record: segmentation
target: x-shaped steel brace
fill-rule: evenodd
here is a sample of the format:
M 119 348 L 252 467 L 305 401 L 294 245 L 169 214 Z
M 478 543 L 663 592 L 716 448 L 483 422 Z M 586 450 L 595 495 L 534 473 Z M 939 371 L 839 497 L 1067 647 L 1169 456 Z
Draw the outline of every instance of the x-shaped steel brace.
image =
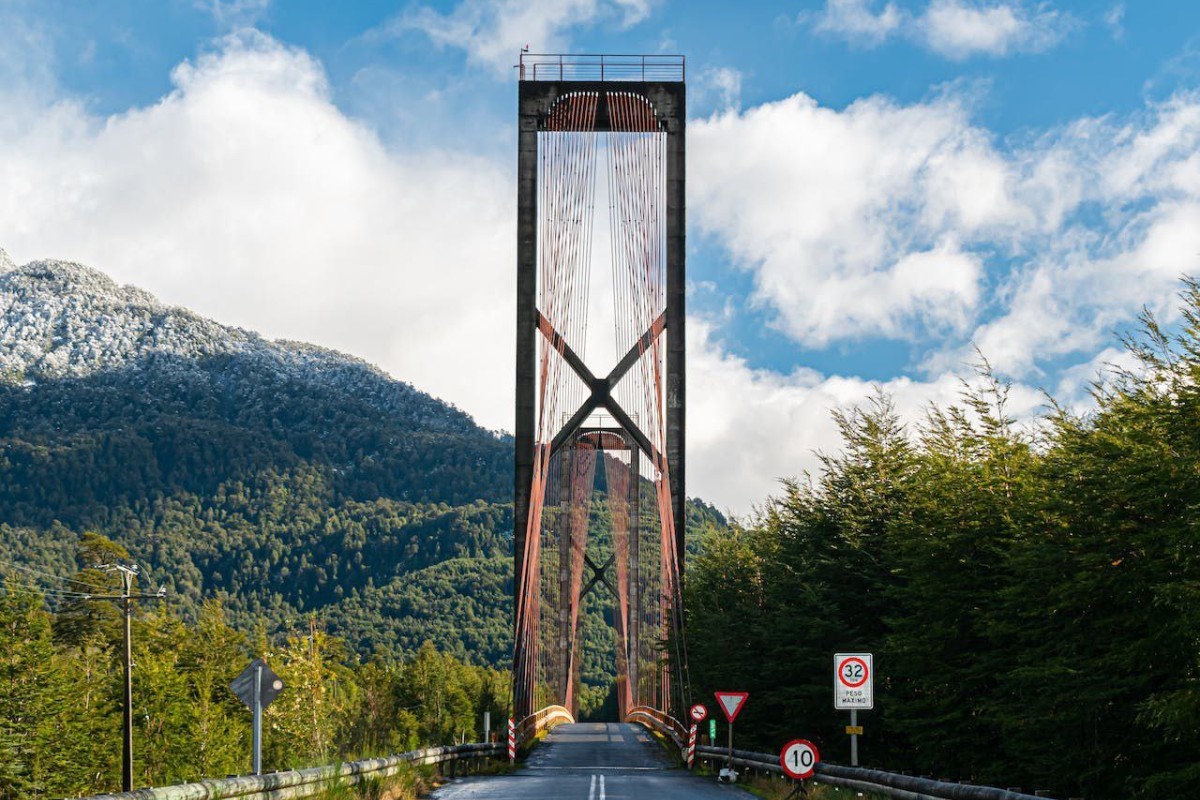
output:
M 617 590 L 608 575 L 608 570 L 613 564 L 615 560 L 615 554 L 610 556 L 602 566 L 597 566 L 585 553 L 584 560 L 588 567 L 592 570 L 593 574 L 587 583 L 581 591 L 579 597 L 580 602 L 587 595 L 598 582 L 602 582 L 612 593 L 613 597 L 619 597 Z
M 538 328 L 590 390 L 591 394 L 556 435 L 551 444 L 551 456 L 559 451 L 593 411 L 603 407 L 624 430 L 628 432 L 638 446 L 654 464 L 660 463 L 660 455 L 649 439 L 612 396 L 612 392 L 619 382 L 661 334 L 666 326 L 665 313 L 660 315 L 605 378 L 597 378 L 554 328 L 548 319 L 538 311 Z

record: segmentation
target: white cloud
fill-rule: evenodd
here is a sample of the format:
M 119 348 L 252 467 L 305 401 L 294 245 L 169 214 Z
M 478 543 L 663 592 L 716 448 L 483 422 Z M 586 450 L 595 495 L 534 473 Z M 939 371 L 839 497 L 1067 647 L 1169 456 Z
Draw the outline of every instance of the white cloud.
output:
M 962 331 L 972 320 L 979 301 L 980 257 L 963 248 L 960 242 L 1031 222 L 1013 196 L 1007 167 L 994 151 L 985 132 L 970 125 L 963 107 L 949 98 L 904 108 L 878 96 L 860 101 L 841 112 L 821 107 L 803 94 L 741 112 L 727 112 L 692 124 L 689 129 L 690 206 L 699 229 L 717 235 L 741 266 L 755 273 L 758 300 L 771 305 L 782 328 L 800 343 L 819 347 L 838 339 L 877 335 L 914 338 L 933 331 Z
M 949 59 L 961 60 L 978 55 L 998 57 L 1018 52 L 1042 52 L 1056 45 L 1076 26 L 1073 17 L 1041 5 L 1033 7 L 1023 0 L 1011 2 L 989 2 L 985 0 L 932 0 L 920 14 L 914 14 L 889 3 L 876 13 L 873 0 L 827 0 L 823 12 L 802 14 L 799 21 L 811 23 L 817 32 L 869 47 L 877 46 L 895 36 L 903 37 Z
M 803 94 L 740 112 L 726 112 L 690 125 L 691 210 L 696 224 L 728 249 L 734 263 L 754 274 L 755 300 L 771 310 L 781 331 L 809 348 L 876 335 L 931 346 L 922 366 L 930 375 L 959 367 L 975 344 L 1005 375 L 1038 379 L 1045 363 L 1093 351 L 1144 304 L 1171 314 L 1178 277 L 1200 269 L 1200 96 L 1180 95 L 1122 123 L 1106 118 L 1080 120 L 1009 148 L 973 123 L 964 105 L 950 95 L 905 107 L 878 97 L 863 99 L 840 111 L 821 107 Z
M 489 427 L 511 427 L 513 211 L 510 167 L 461 153 L 385 146 L 370 128 L 338 111 L 319 63 L 260 34 L 242 33 L 173 72 L 174 91 L 153 104 L 103 119 L 53 93 L 46 70 L 21 66 L 38 49 L 32 44 L 10 57 L 9 73 L 26 79 L 0 83 L 0 242 L 18 261 L 55 256 L 79 260 L 224 322 L 347 350 L 466 408 Z M 1040 381 L 1077 398 L 1092 369 L 1108 358 L 1109 330 L 1132 319 L 1143 304 L 1169 314 L 1180 274 L 1200 271 L 1200 96 L 1181 95 L 1127 119 L 1084 119 L 1018 144 L 1002 143 L 972 120 L 969 106 L 951 93 L 909 106 L 873 96 L 836 111 L 801 95 L 688 123 L 692 229 L 716 238 L 755 279 L 758 301 L 771 307 L 783 332 L 806 345 L 822 345 L 862 336 L 904 337 L 930 347 L 923 380 L 900 376 L 883 384 L 911 420 L 927 402 L 953 400 L 975 342 L 1002 373 L 1020 379 L 1018 414 L 1031 413 L 1041 399 L 1029 386 Z M 688 490 L 742 513 L 769 493 L 771 479 L 814 467 L 813 450 L 838 446 L 828 409 L 862 402 L 874 387 L 858 377 L 755 369 L 717 346 L 711 322 L 691 321 Z
M 689 103 L 689 107 L 695 110 L 698 105 L 702 107 L 707 104 L 722 109 L 739 108 L 743 76 L 740 71 L 729 67 L 714 67 L 705 70 L 691 83 Z
M 987 4 L 961 0 L 934 0 L 915 24 L 929 49 L 951 59 L 960 60 L 976 55 L 1003 56 L 1015 52 L 1042 52 L 1054 46 L 1069 32 L 1072 23 L 1069 17 L 1052 10 L 1031 10 L 1023 5 L 1014 3 Z
M 1113 328 L 1131 321 L 1142 307 L 1148 307 L 1168 320 L 1174 319 L 1179 276 L 1200 273 L 1200 132 L 1200 95 L 1180 95 L 1119 125 L 1110 119 L 1080 120 L 1040 140 L 1012 158 L 1013 169 L 1022 172 L 1020 195 L 1030 208 L 1051 208 L 1040 216 L 1049 223 L 1028 233 L 1015 252 L 1037 252 L 1037 256 L 1021 262 L 998 296 L 1000 312 L 977 329 L 971 337 L 1002 372 L 1025 378 L 1042 376 L 1041 363 L 1073 354 L 1092 352 L 1110 338 Z M 927 366 L 936 373 L 965 351 L 946 350 L 931 357 Z
M 888 3 L 878 12 L 873 11 L 873 0 L 827 0 L 824 10 L 820 13 L 806 12 L 799 17 L 801 21 L 810 21 L 818 32 L 835 35 L 848 41 L 873 46 L 880 44 L 898 30 L 906 15 L 892 3 Z
M 594 25 L 602 21 L 612 21 L 623 28 L 633 26 L 649 16 L 658 0 L 462 0 L 451 12 L 442 13 L 429 6 L 414 6 L 382 28 L 383 35 L 395 35 L 410 30 L 422 31 L 438 46 L 459 48 L 465 51 L 470 62 L 490 67 L 499 77 L 509 76 L 522 48 L 528 45 L 534 53 L 567 52 L 570 42 L 569 32 L 572 27 Z
M 1042 405 L 1041 385 L 1076 410 L 1088 407 L 1087 385 L 1109 362 L 1130 368 L 1129 357 L 1111 346 L 1113 329 L 1131 324 L 1145 305 L 1167 320 L 1174 318 L 1179 275 L 1200 273 L 1200 95 L 1183 94 L 1128 118 L 1083 119 L 1009 146 L 974 124 L 965 106 L 951 95 L 905 107 L 875 96 L 838 111 L 821 107 L 805 95 L 692 122 L 689 131 L 692 224 L 727 248 L 736 264 L 753 272 L 757 302 L 767 305 L 786 334 L 803 345 L 818 347 L 862 336 L 900 337 L 931 348 L 921 367 L 925 380 L 898 377 L 882 384 L 911 423 L 925 404 L 952 402 L 979 349 L 1000 375 L 1015 379 L 1013 412 L 1028 420 Z M 799 370 L 787 375 L 752 367 L 718 347 L 712 322 L 693 321 L 689 346 L 689 477 L 693 490 L 741 512 L 766 495 L 765 482 L 817 467 L 812 449 L 835 450 L 839 443 L 827 412 L 863 402 L 874 386 L 859 378 Z
M 421 388 L 466 408 L 488 426 L 510 428 L 511 346 L 508 335 L 514 298 L 510 269 L 515 260 L 510 175 L 494 164 L 460 153 L 388 151 L 369 128 L 344 116 L 331 102 L 323 70 L 311 57 L 259 34 L 245 33 L 225 39 L 218 50 L 174 70 L 175 89 L 157 103 L 101 120 L 73 103 L 55 102 L 21 111 L 21 119 L 0 128 L 0 240 L 18 262 L 47 256 L 79 260 L 223 322 L 256 329 L 269 336 L 312 341 L 361 355 Z
M 14 8 L 7 8 L 0 2 L 0 30 L 3 34 L 0 38 L 0 93 L 8 106 L 26 105 L 34 98 L 52 92 L 57 84 L 53 70 L 54 50 L 54 39 L 43 26 L 34 22 Z M 0 114 L 0 130 L 13 123 L 12 114 Z
M 1110 30 L 1115 41 L 1122 41 L 1125 35 L 1124 22 L 1126 8 L 1124 2 L 1113 5 L 1103 16 L 1102 21 Z
M 234 28 L 252 25 L 264 16 L 271 4 L 271 0 L 193 0 L 193 4 L 197 9 L 208 12 L 216 23 L 223 28 Z
M 842 445 L 830 412 L 834 409 L 847 410 L 865 403 L 880 388 L 894 399 L 898 414 L 912 427 L 920 422 L 931 403 L 944 406 L 961 400 L 963 364 L 926 382 L 900 377 L 879 384 L 851 376 L 826 376 L 804 368 L 787 375 L 749 367 L 744 360 L 724 352 L 713 338 L 714 329 L 703 320 L 689 318 L 688 492 L 742 516 L 777 490 L 776 480 L 820 472 L 817 452 L 836 453 Z M 1034 388 L 1017 384 L 1011 388 L 1009 412 L 1019 420 L 1029 420 L 1042 411 L 1045 398 Z

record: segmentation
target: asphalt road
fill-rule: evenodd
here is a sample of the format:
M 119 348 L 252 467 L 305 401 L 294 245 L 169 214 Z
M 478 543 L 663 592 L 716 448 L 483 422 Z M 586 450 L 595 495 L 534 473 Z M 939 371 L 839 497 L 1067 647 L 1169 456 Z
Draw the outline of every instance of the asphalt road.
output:
M 483 798 L 502 800 L 638 800 L 685 800 L 700 799 L 742 800 L 753 796 L 735 787 L 720 785 L 711 777 L 702 778 L 674 766 L 662 748 L 640 725 L 608 723 L 580 723 L 556 727 L 544 741 L 536 747 L 522 767 L 507 775 L 472 777 L 452 781 L 432 794 L 436 800 L 479 800 Z

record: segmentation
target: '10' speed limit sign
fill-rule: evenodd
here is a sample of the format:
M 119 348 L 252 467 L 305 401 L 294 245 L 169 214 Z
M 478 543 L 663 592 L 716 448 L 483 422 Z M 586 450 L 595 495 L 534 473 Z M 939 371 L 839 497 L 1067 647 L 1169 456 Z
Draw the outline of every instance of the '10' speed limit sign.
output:
M 781 765 L 785 774 L 794 779 L 801 780 L 809 778 L 814 774 L 815 766 L 820 760 L 817 747 L 808 740 L 796 739 L 785 744 L 780 754 Z

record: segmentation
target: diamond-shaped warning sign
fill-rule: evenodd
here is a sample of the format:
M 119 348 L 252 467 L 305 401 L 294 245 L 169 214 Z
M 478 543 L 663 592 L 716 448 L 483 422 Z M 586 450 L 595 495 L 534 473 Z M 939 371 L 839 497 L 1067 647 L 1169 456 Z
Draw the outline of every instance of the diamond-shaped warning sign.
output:
M 715 696 L 728 722 L 732 724 L 742 709 L 749 696 L 747 692 L 725 692 L 717 691 Z
M 245 670 L 234 679 L 229 688 L 236 695 L 252 710 L 254 706 L 254 688 L 256 669 L 261 668 L 259 695 L 260 707 L 265 708 L 270 705 L 284 687 L 283 681 L 278 677 L 262 659 L 256 658 Z

